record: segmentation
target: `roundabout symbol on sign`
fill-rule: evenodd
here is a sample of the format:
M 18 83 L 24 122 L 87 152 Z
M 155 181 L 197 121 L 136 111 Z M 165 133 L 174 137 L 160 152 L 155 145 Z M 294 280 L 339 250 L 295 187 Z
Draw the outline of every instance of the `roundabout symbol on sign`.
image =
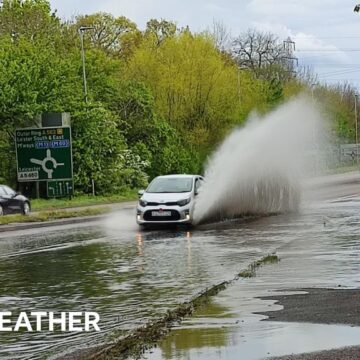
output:
M 32 163 L 42 166 L 43 171 L 47 173 L 49 179 L 52 179 L 53 171 L 59 166 L 64 166 L 64 163 L 58 163 L 55 158 L 54 159 L 51 155 L 51 151 L 49 148 L 46 152 L 46 157 L 42 160 L 31 158 L 30 161 Z M 52 168 L 48 168 L 47 165 L 48 163 L 52 163 Z

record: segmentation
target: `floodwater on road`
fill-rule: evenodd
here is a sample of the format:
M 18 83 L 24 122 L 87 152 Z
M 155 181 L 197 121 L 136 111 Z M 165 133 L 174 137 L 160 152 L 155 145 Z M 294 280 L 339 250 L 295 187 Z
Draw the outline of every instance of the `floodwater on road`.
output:
M 101 333 L 83 333 L 38 332 L 2 333 L 0 340 L 0 358 L 5 359 L 39 359 L 57 356 L 65 351 L 71 352 L 81 347 L 93 346 L 107 341 L 145 323 L 150 319 L 163 315 L 168 310 L 189 299 L 203 289 L 221 280 L 229 279 L 254 260 L 274 250 L 279 244 L 287 239 L 283 230 L 271 226 L 271 219 L 268 226 L 259 231 L 257 221 L 240 222 L 234 221 L 221 226 L 209 226 L 193 231 L 171 230 L 140 232 L 134 227 L 127 227 L 130 210 L 125 210 L 113 216 L 104 224 L 67 226 L 0 234 L 0 308 L 17 314 L 21 311 L 55 311 L 95 311 L 99 313 Z
M 272 216 L 203 226 L 190 231 L 178 229 L 141 232 L 134 225 L 133 210 L 126 209 L 112 215 L 105 221 L 83 224 L 0 233 L 0 308 L 17 314 L 21 311 L 95 311 L 99 313 L 101 333 L 37 332 L 2 333 L 0 339 L 0 359 L 45 359 L 110 341 L 149 321 L 162 315 L 211 285 L 231 278 L 257 259 L 275 250 L 283 260 L 277 265 L 266 266 L 259 271 L 260 277 L 239 281 L 217 296 L 209 314 L 187 321 L 178 329 L 179 333 L 189 327 L 199 335 L 179 336 L 174 343 L 167 344 L 168 339 L 149 357 L 176 359 L 179 349 L 181 357 L 198 358 L 200 352 L 207 348 L 206 358 L 222 358 L 215 354 L 230 344 L 241 344 L 243 334 L 239 333 L 239 324 L 249 324 L 253 334 L 263 334 L 263 338 L 245 339 L 252 348 L 260 348 L 257 344 L 273 333 L 279 341 L 284 328 L 281 324 L 260 326 L 261 315 L 252 315 L 252 311 L 268 310 L 269 302 L 253 298 L 279 288 L 280 282 L 283 289 L 299 286 L 327 285 L 358 286 L 360 255 L 359 219 L 358 203 L 351 200 L 342 202 L 326 202 L 295 215 Z M 231 326 L 216 323 L 223 320 L 228 316 Z M 334 261 L 343 271 L 334 273 Z M 338 339 L 342 338 L 335 329 L 331 336 Z M 314 331 L 321 332 L 321 328 L 313 326 Z M 295 327 L 294 332 L 303 330 Z
M 295 293 L 293 289 L 314 288 L 359 288 L 360 256 L 360 198 L 347 197 L 342 199 L 314 204 L 300 215 L 287 219 L 283 216 L 261 220 L 272 223 L 258 228 L 260 232 L 266 228 L 288 229 L 287 238 L 292 240 L 278 245 L 277 254 L 281 259 L 278 264 L 267 265 L 259 269 L 255 278 L 240 280 L 216 296 L 208 307 L 202 309 L 178 326 L 160 343 L 159 347 L 148 352 L 145 357 L 150 360 L 159 359 L 235 359 L 254 360 L 297 353 L 310 352 L 356 345 L 360 345 L 360 328 L 351 326 L 265 321 L 266 317 L 255 313 L 280 310 L 282 306 L 275 304 L 273 300 L 260 298 L 272 295 L 290 295 Z

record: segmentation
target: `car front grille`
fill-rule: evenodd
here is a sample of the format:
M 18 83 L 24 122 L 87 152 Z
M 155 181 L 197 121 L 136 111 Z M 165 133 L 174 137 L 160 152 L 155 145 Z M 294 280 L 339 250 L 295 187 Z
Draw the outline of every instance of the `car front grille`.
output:
M 169 210 L 167 209 L 163 211 L 169 211 L 171 212 L 171 216 L 152 216 L 152 212 L 155 211 L 160 211 L 158 210 L 149 210 L 145 212 L 143 218 L 147 221 L 176 221 L 180 219 L 180 215 L 178 211 L 174 210 Z
M 169 202 L 163 203 L 153 202 L 149 202 L 148 201 L 147 206 L 157 206 L 161 205 L 166 206 L 175 206 L 179 204 L 176 202 Z

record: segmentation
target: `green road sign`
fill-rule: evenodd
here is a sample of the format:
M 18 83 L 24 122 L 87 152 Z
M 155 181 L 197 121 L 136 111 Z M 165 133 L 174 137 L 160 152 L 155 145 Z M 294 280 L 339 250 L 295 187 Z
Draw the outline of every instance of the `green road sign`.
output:
M 69 197 L 73 195 L 73 181 L 71 180 L 63 180 L 57 181 L 59 180 L 55 180 L 53 181 L 48 181 L 47 184 L 47 196 L 51 198 L 52 197 Z
M 53 127 L 51 128 L 17 129 L 15 134 L 16 142 L 17 166 L 18 181 L 23 182 L 53 180 L 61 180 L 72 179 L 72 155 L 71 132 L 70 127 Z

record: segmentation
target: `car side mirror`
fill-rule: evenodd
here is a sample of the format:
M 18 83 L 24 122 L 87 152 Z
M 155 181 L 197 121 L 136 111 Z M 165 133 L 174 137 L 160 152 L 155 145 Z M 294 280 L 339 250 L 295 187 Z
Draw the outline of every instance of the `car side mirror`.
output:
M 138 191 L 138 196 L 141 197 L 145 192 L 146 191 L 142 189 Z

